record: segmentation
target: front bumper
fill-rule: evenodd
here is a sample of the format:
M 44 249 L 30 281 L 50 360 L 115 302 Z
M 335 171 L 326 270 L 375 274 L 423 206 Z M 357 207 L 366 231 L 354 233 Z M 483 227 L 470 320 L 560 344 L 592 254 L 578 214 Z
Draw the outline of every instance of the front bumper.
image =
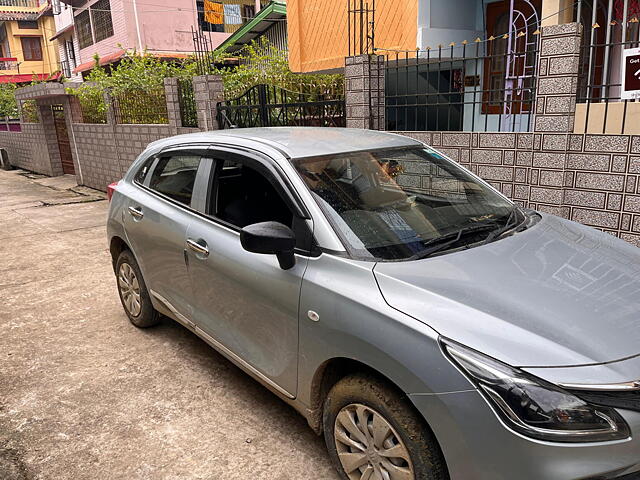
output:
M 430 425 L 443 451 L 452 480 L 615 480 L 622 479 L 636 480 L 631 473 L 637 472 L 640 480 L 640 412 L 618 410 L 631 427 L 632 435 L 630 439 L 612 442 L 586 443 L 551 443 L 530 439 L 512 431 L 504 426 L 477 390 L 440 394 L 413 394 L 408 396 Z

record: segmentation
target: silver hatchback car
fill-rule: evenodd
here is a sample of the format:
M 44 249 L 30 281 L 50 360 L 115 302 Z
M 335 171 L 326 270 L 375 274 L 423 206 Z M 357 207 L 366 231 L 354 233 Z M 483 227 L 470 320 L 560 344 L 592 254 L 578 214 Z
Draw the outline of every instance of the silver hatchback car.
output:
M 609 235 L 551 215 L 519 208 L 499 192 L 431 147 L 406 137 L 370 131 L 324 128 L 264 128 L 190 134 L 151 143 L 122 180 L 113 186 L 107 233 L 122 304 L 132 323 L 140 328 L 157 324 L 160 313 L 183 324 L 304 415 L 315 432 L 324 434 L 330 456 L 344 480 L 508 480 L 639 479 L 640 472 L 640 250 Z

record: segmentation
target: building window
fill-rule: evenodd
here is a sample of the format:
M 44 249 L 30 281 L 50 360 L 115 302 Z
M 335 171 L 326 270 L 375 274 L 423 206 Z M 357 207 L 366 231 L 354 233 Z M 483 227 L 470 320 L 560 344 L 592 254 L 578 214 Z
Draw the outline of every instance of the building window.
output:
M 90 19 L 89 12 L 88 10 L 84 10 L 77 15 L 75 19 L 75 27 L 77 34 L 79 45 L 81 49 L 85 48 L 93 44 L 93 40 Z
M 61 60 L 60 63 L 60 68 L 64 77 L 69 78 L 71 77 L 71 69 L 68 61 L 66 60 Z
M 19 29 L 38 29 L 38 22 L 36 21 L 26 21 L 18 20 L 17 23 Z
M 95 42 L 98 42 L 114 35 L 110 6 L 110 0 L 100 0 L 93 4 L 90 8 L 92 20 Z
M 11 57 L 11 53 L 7 37 L 6 28 L 4 22 L 0 24 L 0 47 L 1 49 L 0 54 L 2 58 Z
M 69 64 L 72 69 L 76 67 L 77 66 L 76 61 L 75 51 L 73 43 L 74 42 L 70 40 L 66 40 L 65 43 L 65 48 L 66 58 L 69 63 Z
M 41 37 L 21 37 L 21 41 L 23 54 L 25 61 L 42 61 Z
M 114 35 L 114 33 L 109 0 L 100 0 L 88 8 L 79 13 L 75 18 L 75 26 L 78 38 L 79 48 L 82 49 L 101 41 Z
M 245 18 L 243 20 L 247 21 L 250 19 L 254 18 L 256 14 L 255 5 L 244 5 L 242 8 L 243 15 L 241 15 Z

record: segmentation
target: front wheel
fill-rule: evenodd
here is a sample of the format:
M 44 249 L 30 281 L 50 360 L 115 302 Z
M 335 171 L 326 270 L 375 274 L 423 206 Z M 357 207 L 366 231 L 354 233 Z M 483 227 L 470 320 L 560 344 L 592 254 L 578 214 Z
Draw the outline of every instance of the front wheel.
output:
M 142 328 L 150 327 L 159 323 L 160 319 L 159 313 L 154 309 L 138 264 L 130 251 L 124 250 L 120 254 L 116 263 L 116 270 L 118 289 L 119 294 L 122 305 L 131 323 L 137 327 Z
M 445 480 L 449 478 L 443 456 L 434 435 L 424 421 L 400 392 L 374 377 L 367 375 L 351 375 L 339 381 L 330 391 L 325 401 L 323 416 L 324 436 L 332 461 L 344 480 Z

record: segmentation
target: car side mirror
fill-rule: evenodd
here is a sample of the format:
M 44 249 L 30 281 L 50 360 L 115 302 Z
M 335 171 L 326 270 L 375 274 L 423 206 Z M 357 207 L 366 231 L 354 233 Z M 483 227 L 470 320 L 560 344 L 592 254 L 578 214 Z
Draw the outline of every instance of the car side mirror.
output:
M 246 251 L 263 254 L 275 254 L 278 259 L 280 267 L 284 270 L 291 269 L 295 264 L 294 247 L 295 249 L 295 236 L 292 230 L 284 224 L 278 222 L 270 221 L 257 223 L 246 226 L 241 230 L 240 235 L 241 245 Z

